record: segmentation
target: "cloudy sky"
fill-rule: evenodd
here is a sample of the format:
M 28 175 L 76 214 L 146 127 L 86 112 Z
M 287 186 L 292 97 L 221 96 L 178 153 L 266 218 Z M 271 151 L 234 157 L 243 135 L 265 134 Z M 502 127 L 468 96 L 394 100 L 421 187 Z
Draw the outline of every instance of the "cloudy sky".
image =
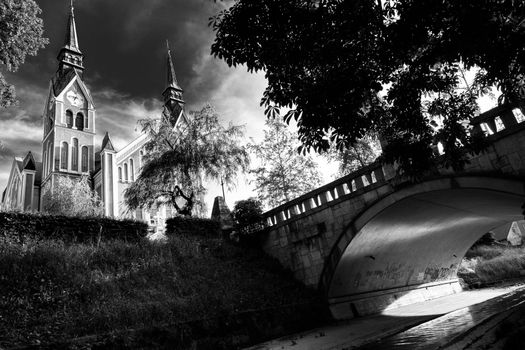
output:
M 214 35 L 208 24 L 209 17 L 230 5 L 232 1 L 194 0 L 75 0 L 75 16 L 81 50 L 85 56 L 85 79 L 93 95 L 97 109 L 97 145 L 105 131 L 109 131 L 117 148 L 121 148 L 137 136 L 136 123 L 139 118 L 159 115 L 162 104 L 160 98 L 165 86 L 165 72 L 166 38 L 170 42 L 179 83 L 183 89 L 188 111 L 198 109 L 209 101 L 215 106 L 225 122 L 231 121 L 237 124 L 246 124 L 246 136 L 257 139 L 261 138 L 264 121 L 263 109 L 258 106 L 266 83 L 262 74 L 248 74 L 244 68 L 230 68 L 223 62 L 210 56 L 210 48 Z M 31 149 L 36 156 L 40 157 L 43 132 L 41 118 L 49 82 L 57 67 L 56 57 L 63 44 L 69 8 L 69 0 L 35 0 L 43 10 L 42 16 L 45 24 L 45 35 L 51 42 L 35 57 L 30 57 L 18 72 L 7 75 L 8 81 L 15 84 L 20 103 L 18 107 L 0 110 L 0 138 L 6 147 L 0 154 L 0 189 L 5 188 L 13 155 L 24 156 Z M 245 181 L 240 181 L 238 190 L 226 195 L 230 208 L 235 200 L 246 198 L 251 193 Z M 210 198 L 220 194 L 220 189 L 213 185 L 208 192 Z
M 221 115 L 224 123 L 246 124 L 246 138 L 262 139 L 265 117 L 259 104 L 266 82 L 263 74 L 250 74 L 243 68 L 229 68 L 224 62 L 210 56 L 210 48 L 214 35 L 208 24 L 209 18 L 232 4 L 232 0 L 218 1 L 208 0 L 75 0 L 75 14 L 80 46 L 84 55 L 85 79 L 93 95 L 97 109 L 97 146 L 101 143 L 105 131 L 109 131 L 118 150 L 139 135 L 136 129 L 137 120 L 148 116 L 157 117 L 162 109 L 161 94 L 165 88 L 166 70 L 165 64 L 166 38 L 170 42 L 179 83 L 184 90 L 184 95 L 188 111 L 199 109 L 207 102 L 212 103 Z M 45 35 L 50 41 L 48 46 L 35 57 L 30 57 L 18 72 L 6 75 L 9 82 L 15 84 L 20 103 L 18 107 L 0 110 L 0 138 L 5 146 L 0 152 L 0 192 L 5 187 L 14 155 L 23 157 L 30 149 L 40 161 L 43 132 L 41 117 L 44 107 L 49 81 L 57 69 L 56 57 L 64 42 L 70 0 L 35 0 L 43 10 L 42 16 L 45 24 Z M 231 208 L 236 200 L 243 199 L 254 194 L 246 180 L 241 179 L 236 190 L 226 194 L 228 204 Z M 326 161 L 320 160 L 325 182 L 331 180 L 336 166 L 327 166 Z M 222 194 L 218 184 L 209 184 L 207 202 L 210 207 L 214 196 Z M 482 110 L 489 108 L 482 105 Z

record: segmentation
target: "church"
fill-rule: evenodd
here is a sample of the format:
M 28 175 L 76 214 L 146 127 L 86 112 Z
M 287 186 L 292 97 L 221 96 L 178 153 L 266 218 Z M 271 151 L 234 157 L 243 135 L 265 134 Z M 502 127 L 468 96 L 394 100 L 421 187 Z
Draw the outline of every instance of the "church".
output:
M 103 203 L 105 215 L 111 217 L 133 217 L 140 220 L 144 220 L 158 231 L 163 231 L 165 219 L 171 215 L 170 209 L 164 206 L 151 210 L 138 210 L 130 213 L 124 202 L 124 191 L 137 177 L 140 171 L 144 154 L 143 147 L 148 140 L 148 136 L 143 134 L 119 150 L 115 149 L 107 131 L 99 148 L 95 144 L 97 114 L 95 104 L 89 90 L 83 80 L 84 68 L 83 55 L 79 47 L 73 6 L 71 5 L 66 31 L 65 43 L 57 55 L 58 69 L 49 84 L 49 92 L 42 116 L 43 121 L 42 162 L 36 162 L 31 150 L 25 157 L 14 157 L 7 185 L 2 195 L 2 210 L 39 211 L 43 208 L 42 197 L 48 185 L 52 188 L 58 177 L 65 176 L 76 178 L 87 176 L 94 190 Z M 167 58 L 167 81 L 165 90 L 162 94 L 164 103 L 162 115 L 174 127 L 187 120 L 184 108 L 183 92 L 177 81 L 170 52 L 168 47 Z

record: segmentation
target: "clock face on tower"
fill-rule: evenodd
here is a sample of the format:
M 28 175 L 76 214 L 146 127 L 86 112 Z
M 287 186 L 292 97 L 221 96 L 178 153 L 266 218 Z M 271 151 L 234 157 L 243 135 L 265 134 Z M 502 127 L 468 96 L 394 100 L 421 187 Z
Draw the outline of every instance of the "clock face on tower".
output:
M 81 95 L 76 92 L 77 91 L 71 90 L 67 92 L 66 97 L 68 100 L 73 106 L 80 107 L 83 105 L 84 101 Z

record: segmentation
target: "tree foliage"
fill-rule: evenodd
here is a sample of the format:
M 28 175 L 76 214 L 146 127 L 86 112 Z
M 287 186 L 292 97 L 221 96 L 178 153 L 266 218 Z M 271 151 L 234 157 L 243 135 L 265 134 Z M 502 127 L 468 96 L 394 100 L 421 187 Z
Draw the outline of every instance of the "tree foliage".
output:
M 56 179 L 52 189 L 49 185 L 45 188 L 42 200 L 43 204 L 43 211 L 50 214 L 72 216 L 78 216 L 82 217 L 89 216 L 100 216 L 104 215 L 103 205 L 97 194 L 92 190 L 87 177 L 85 176 L 79 179 L 76 179 L 65 176 L 61 176 Z
M 346 146 L 342 149 L 338 149 L 335 146 L 330 148 L 326 155 L 329 161 L 334 161 L 339 164 L 336 176 L 337 178 L 342 177 L 368 165 L 375 161 L 381 155 L 381 147 L 377 138 L 370 136 L 365 136 L 349 146 Z
M 525 2 L 513 0 L 467 0 L 463 1 L 405 0 L 327 0 L 323 1 L 237 0 L 234 5 L 211 19 L 210 23 L 217 35 L 211 49 L 213 55 L 226 61 L 230 66 L 245 65 L 249 71 L 265 71 L 268 84 L 261 101 L 269 117 L 276 116 L 284 106 L 291 109 L 284 116 L 287 121 L 293 118 L 298 121 L 300 138 L 306 149 L 325 150 L 332 144 L 349 146 L 370 132 L 380 133 L 388 145 L 385 150 L 385 159 L 390 162 L 397 162 L 406 173 L 415 174 L 431 167 L 437 157 L 431 146 L 437 140 L 444 141 L 445 165 L 460 169 L 464 164 L 466 151 L 479 152 L 477 140 L 468 130 L 468 121 L 477 110 L 476 98 L 488 92 L 488 86 L 498 86 L 502 93 L 500 103 L 524 102 L 525 88 Z M 467 87 L 463 86 L 464 70 L 477 69 L 476 77 Z M 436 118 L 442 120 L 442 131 L 436 130 L 432 124 Z
M 279 205 L 318 187 L 322 181 L 315 162 L 310 155 L 301 155 L 298 151 L 300 143 L 295 134 L 289 130 L 284 122 L 278 119 L 268 119 L 266 123 L 268 129 L 264 131 L 264 138 L 262 142 L 257 144 L 250 144 L 249 148 L 260 162 L 259 166 L 251 171 L 255 176 L 255 184 L 259 200 L 269 207 L 274 207 Z
M 0 66 L 10 72 L 15 72 L 25 61 L 27 55 L 36 55 L 39 49 L 43 48 L 48 43 L 47 39 L 42 37 L 43 33 L 43 20 L 39 17 L 41 10 L 37 4 L 32 0 L 3 0 L 0 4 Z M 6 81 L 4 75 L 0 71 L 0 107 L 8 107 L 16 102 L 16 96 L 14 87 Z
M 248 198 L 248 199 L 235 202 L 234 208 L 232 212 L 232 216 L 237 226 L 244 227 L 252 224 L 259 223 L 262 219 L 262 215 L 263 211 L 261 202 L 255 198 Z
M 187 122 L 181 121 L 175 129 L 168 123 L 167 119 L 147 119 L 140 121 L 141 127 L 149 136 L 149 141 L 144 145 L 145 153 L 144 164 L 138 177 L 125 191 L 125 201 L 130 209 L 135 209 L 139 207 L 146 207 L 150 208 L 160 203 L 166 203 L 172 205 L 179 214 L 191 216 L 195 209 L 203 206 L 202 198 L 206 191 L 205 181 L 217 181 L 222 180 L 230 189 L 235 185 L 237 173 L 247 171 L 249 164 L 249 158 L 246 148 L 239 142 L 244 134 L 244 127 L 231 124 L 224 128 L 219 121 L 219 116 L 213 107 L 208 104 L 199 111 L 190 113 Z

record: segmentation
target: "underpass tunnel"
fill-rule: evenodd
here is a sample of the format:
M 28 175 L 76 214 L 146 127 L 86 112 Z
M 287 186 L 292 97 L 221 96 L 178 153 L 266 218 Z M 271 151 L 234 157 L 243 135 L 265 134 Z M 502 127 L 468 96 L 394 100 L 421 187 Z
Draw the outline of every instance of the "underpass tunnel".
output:
M 456 275 L 459 265 L 467 250 L 482 236 L 489 231 L 508 223 L 522 219 L 521 206 L 525 200 L 521 194 L 483 189 L 458 188 L 425 192 L 410 196 L 393 203 L 376 214 L 361 228 L 345 249 L 334 271 L 328 290 L 328 297 L 334 317 L 338 319 L 350 318 L 360 315 L 375 313 L 397 306 L 426 300 L 461 291 Z

